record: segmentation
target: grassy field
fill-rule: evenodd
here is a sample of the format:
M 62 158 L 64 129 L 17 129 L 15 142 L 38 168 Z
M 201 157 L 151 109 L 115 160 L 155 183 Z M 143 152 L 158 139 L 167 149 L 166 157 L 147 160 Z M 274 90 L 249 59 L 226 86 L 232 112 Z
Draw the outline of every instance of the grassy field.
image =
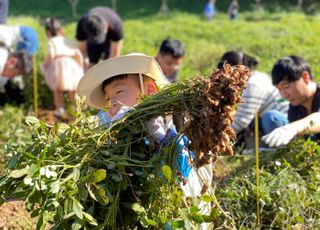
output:
M 320 29 L 319 21 L 320 17 L 316 15 L 312 16 L 299 13 L 279 13 L 254 15 L 250 13 L 242 13 L 238 21 L 229 21 L 226 15 L 221 14 L 213 20 L 209 22 L 202 20 L 201 15 L 174 12 L 166 18 L 161 18 L 157 16 L 150 16 L 138 19 L 128 19 L 124 21 L 125 39 L 123 53 L 136 52 L 141 52 L 151 55 L 155 55 L 162 40 L 168 37 L 180 39 L 185 45 L 187 53 L 181 75 L 182 79 L 192 77 L 196 75 L 208 75 L 217 64 L 219 58 L 226 51 L 231 49 L 243 51 L 256 57 L 260 60 L 259 70 L 269 73 L 275 61 L 280 58 L 286 55 L 295 54 L 303 57 L 309 61 L 316 77 L 320 74 L 320 58 L 317 52 L 317 45 L 320 41 L 319 35 Z M 38 56 L 39 62 L 43 59 L 46 45 L 46 40 L 41 18 L 29 17 L 12 17 L 9 21 L 10 24 L 23 24 L 31 26 L 35 28 L 39 34 L 41 51 Z M 76 22 L 72 21 L 64 25 L 65 33 L 69 38 L 74 38 Z
M 304 57 L 310 64 L 316 79 L 320 80 L 320 58 L 317 47 L 320 42 L 320 32 L 319 15 L 309 15 L 297 12 L 264 13 L 254 14 L 247 12 L 241 13 L 238 21 L 229 21 L 226 14 L 220 14 L 210 22 L 203 20 L 198 8 L 190 13 L 178 12 L 171 12 L 168 17 L 162 18 L 155 14 L 138 18 L 130 18 L 124 15 L 124 23 L 125 37 L 123 53 L 140 52 L 150 55 L 155 55 L 162 40 L 168 37 L 180 39 L 185 44 L 186 52 L 185 62 L 180 74 L 181 79 L 191 78 L 198 75 L 208 75 L 214 70 L 220 57 L 225 51 L 233 49 L 245 52 L 258 58 L 260 62 L 258 69 L 269 73 L 276 60 L 286 55 L 295 54 Z M 21 2 L 22 6 L 33 3 L 35 4 L 34 9 L 39 8 L 39 16 L 10 16 L 8 24 L 28 25 L 34 28 L 38 32 L 40 43 L 40 51 L 37 56 L 37 66 L 43 61 L 46 51 L 46 39 L 43 26 L 43 18 L 47 15 L 43 9 L 53 3 L 47 0 L 44 8 L 40 6 L 38 1 L 27 1 Z M 52 105 L 52 96 L 45 85 L 43 77 L 39 74 L 39 97 L 40 105 Z M 70 14 L 64 13 L 69 16 L 70 21 L 64 21 L 64 30 L 67 37 L 74 38 L 76 20 L 70 20 Z M 33 99 L 32 78 L 27 78 L 26 93 L 29 99 L 30 111 Z M 12 0 L 11 5 L 12 12 L 23 14 L 19 10 L 21 6 L 15 8 L 16 1 Z M 62 17 L 52 5 L 52 16 Z M 16 112 L 22 116 L 16 119 L 19 123 L 24 114 Z M 123 1 L 119 1 L 119 10 L 121 13 L 120 6 Z M 84 11 L 84 5 L 78 9 Z M 63 6 L 59 0 L 59 7 Z M 6 129 L 1 128 L 2 132 Z
M 177 0 L 169 1 L 170 13 L 166 18 L 159 17 L 157 13 L 160 6 L 160 1 L 143 0 L 135 1 L 125 1 L 119 0 L 118 9 L 124 20 L 125 39 L 123 53 L 140 52 L 150 55 L 155 55 L 162 40 L 168 37 L 180 39 L 184 43 L 187 52 L 184 64 L 180 74 L 181 79 L 191 78 L 198 75 L 208 75 L 214 70 L 221 55 L 228 50 L 239 50 L 256 57 L 260 60 L 259 70 L 269 73 L 275 61 L 283 56 L 294 54 L 304 57 L 310 64 L 316 79 L 320 81 L 320 58 L 317 47 L 320 42 L 320 16 L 316 14 L 306 14 L 296 11 L 288 13 L 276 3 L 266 8 L 273 9 L 273 13 L 263 12 L 256 15 L 249 10 L 253 8 L 249 0 L 239 1 L 244 6 L 238 21 L 229 21 L 224 13 L 227 6 L 226 1 L 218 1 L 218 7 L 222 13 L 209 22 L 202 19 L 201 11 L 206 0 Z M 45 56 L 46 40 L 43 25 L 43 19 L 48 16 L 54 16 L 62 19 L 66 36 L 74 38 L 76 20 L 72 18 L 70 6 L 67 1 L 58 0 L 32 1 L 11 0 L 9 24 L 27 25 L 35 28 L 38 33 L 40 42 L 40 51 L 37 57 L 37 65 L 41 62 Z M 0 175 L 3 171 L 2 167 L 5 162 L 3 146 L 7 143 L 15 143 L 28 142 L 32 134 L 21 123 L 26 113 L 33 109 L 8 108 L 0 109 Z M 43 81 L 43 77 L 39 75 L 40 83 L 40 105 L 52 105 L 52 98 Z M 110 5 L 110 1 L 80 1 L 78 9 L 79 16 L 95 4 L 106 4 Z M 32 78 L 27 78 L 27 92 L 29 100 L 29 105 L 32 105 Z M 283 1 L 284 7 L 289 1 Z

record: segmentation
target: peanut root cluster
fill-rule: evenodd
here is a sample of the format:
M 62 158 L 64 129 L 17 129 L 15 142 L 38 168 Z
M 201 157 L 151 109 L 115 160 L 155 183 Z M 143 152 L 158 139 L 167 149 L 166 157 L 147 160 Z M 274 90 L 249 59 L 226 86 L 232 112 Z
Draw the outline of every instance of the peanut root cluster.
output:
M 242 65 L 232 66 L 225 64 L 223 68 L 215 72 L 211 75 L 210 79 L 206 79 L 206 86 L 199 96 L 202 97 L 202 106 L 199 112 L 192 112 L 190 122 L 187 122 L 183 132 L 184 132 L 191 141 L 191 148 L 196 154 L 196 166 L 199 167 L 211 161 L 218 155 L 222 154 L 229 155 L 233 155 L 232 143 L 236 137 L 235 133 L 231 127 L 235 113 L 235 108 L 236 104 L 241 102 L 241 95 L 249 75 L 248 69 Z

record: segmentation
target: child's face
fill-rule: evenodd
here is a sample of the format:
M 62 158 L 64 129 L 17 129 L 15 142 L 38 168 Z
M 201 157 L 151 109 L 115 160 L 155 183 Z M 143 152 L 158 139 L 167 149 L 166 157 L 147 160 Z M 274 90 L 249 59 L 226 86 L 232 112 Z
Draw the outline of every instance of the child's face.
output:
M 137 103 L 139 98 L 139 94 L 141 93 L 140 87 L 137 80 L 137 76 L 132 75 L 128 75 L 128 77 L 124 79 L 116 80 L 113 81 L 109 84 L 104 87 L 105 96 L 108 106 L 110 106 L 108 112 L 111 117 L 113 117 L 119 110 L 123 105 L 130 107 L 134 107 Z

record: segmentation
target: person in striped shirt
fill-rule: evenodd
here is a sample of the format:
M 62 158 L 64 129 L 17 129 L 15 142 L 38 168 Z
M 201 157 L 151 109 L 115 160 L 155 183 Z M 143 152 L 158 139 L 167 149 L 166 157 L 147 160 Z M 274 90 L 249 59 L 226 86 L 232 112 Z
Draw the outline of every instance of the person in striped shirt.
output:
M 235 51 L 227 51 L 222 57 L 217 67 L 220 68 L 226 63 L 233 65 L 243 65 L 250 69 L 250 76 L 248 80 L 246 89 L 243 92 L 243 103 L 239 105 L 232 126 L 237 135 L 246 130 L 252 133 L 252 126 L 255 114 L 258 113 L 259 119 L 260 134 L 263 135 L 268 134 L 276 128 L 284 125 L 288 123 L 287 114 L 289 103 L 281 97 L 277 88 L 273 86 L 271 79 L 267 74 L 257 71 L 256 69 L 258 62 L 255 58 L 243 53 Z

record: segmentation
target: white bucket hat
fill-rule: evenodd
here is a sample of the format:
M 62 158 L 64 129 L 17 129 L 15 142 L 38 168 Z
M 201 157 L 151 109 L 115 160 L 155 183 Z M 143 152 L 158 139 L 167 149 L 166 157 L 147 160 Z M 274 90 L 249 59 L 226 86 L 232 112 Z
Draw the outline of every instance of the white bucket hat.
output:
M 118 57 L 111 58 L 96 65 L 87 71 L 80 81 L 77 87 L 77 91 L 80 97 L 84 96 L 86 97 L 85 101 L 88 105 L 98 109 L 103 109 L 106 105 L 105 97 L 102 88 L 102 84 L 105 80 L 121 74 L 143 74 L 155 80 L 156 84 L 161 88 L 169 83 L 155 59 L 153 57 L 138 53 L 134 53 Z

